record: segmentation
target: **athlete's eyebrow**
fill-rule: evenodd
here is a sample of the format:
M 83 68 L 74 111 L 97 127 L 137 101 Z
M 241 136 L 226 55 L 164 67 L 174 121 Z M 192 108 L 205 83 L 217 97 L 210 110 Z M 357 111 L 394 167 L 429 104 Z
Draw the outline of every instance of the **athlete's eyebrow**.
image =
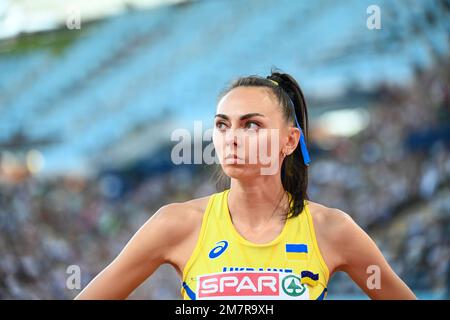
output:
M 247 113 L 249 114 L 245 114 L 239 117 L 239 120 L 243 120 L 257 116 L 264 117 L 266 117 L 263 114 L 259 113 Z M 217 114 L 216 113 L 215 118 L 217 117 L 222 118 L 226 120 L 230 120 L 228 116 L 224 114 Z

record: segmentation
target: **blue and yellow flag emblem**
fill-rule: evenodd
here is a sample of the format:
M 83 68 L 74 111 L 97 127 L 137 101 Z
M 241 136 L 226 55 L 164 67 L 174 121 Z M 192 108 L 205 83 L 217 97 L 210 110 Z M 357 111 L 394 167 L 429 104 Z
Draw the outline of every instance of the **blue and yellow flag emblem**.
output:
M 308 248 L 307 244 L 286 244 L 286 255 L 289 260 L 306 260 L 307 258 L 308 252 Z

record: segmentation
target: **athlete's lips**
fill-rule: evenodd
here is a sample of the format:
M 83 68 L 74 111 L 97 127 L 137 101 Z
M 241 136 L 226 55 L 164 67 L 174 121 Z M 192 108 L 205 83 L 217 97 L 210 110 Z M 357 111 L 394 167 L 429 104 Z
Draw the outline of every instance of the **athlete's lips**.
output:
M 243 159 L 239 157 L 235 154 L 230 154 L 226 156 L 225 159 L 238 159 L 242 160 Z

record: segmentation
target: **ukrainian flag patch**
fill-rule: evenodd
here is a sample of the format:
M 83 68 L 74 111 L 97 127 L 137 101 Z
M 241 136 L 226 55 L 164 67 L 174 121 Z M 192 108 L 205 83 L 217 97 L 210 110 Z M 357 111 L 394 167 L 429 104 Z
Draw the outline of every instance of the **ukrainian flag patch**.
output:
M 286 255 L 287 259 L 292 260 L 306 260 L 307 258 L 308 252 L 308 248 L 307 244 L 286 244 Z
M 319 278 L 319 274 L 316 274 L 310 271 L 306 270 L 301 272 L 301 283 L 303 284 L 307 284 L 311 286 L 316 286 L 318 282 Z

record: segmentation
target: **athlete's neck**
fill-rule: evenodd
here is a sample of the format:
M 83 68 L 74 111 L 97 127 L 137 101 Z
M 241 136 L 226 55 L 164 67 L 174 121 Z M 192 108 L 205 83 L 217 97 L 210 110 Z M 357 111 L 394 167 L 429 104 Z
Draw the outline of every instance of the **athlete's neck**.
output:
M 251 228 L 265 227 L 267 222 L 274 223 L 281 223 L 282 219 L 285 215 L 288 203 L 287 195 L 282 185 L 280 176 L 260 176 L 261 179 L 257 179 L 250 182 L 241 180 L 231 179 L 230 191 L 228 197 L 228 205 L 232 219 L 238 221 L 242 224 Z

